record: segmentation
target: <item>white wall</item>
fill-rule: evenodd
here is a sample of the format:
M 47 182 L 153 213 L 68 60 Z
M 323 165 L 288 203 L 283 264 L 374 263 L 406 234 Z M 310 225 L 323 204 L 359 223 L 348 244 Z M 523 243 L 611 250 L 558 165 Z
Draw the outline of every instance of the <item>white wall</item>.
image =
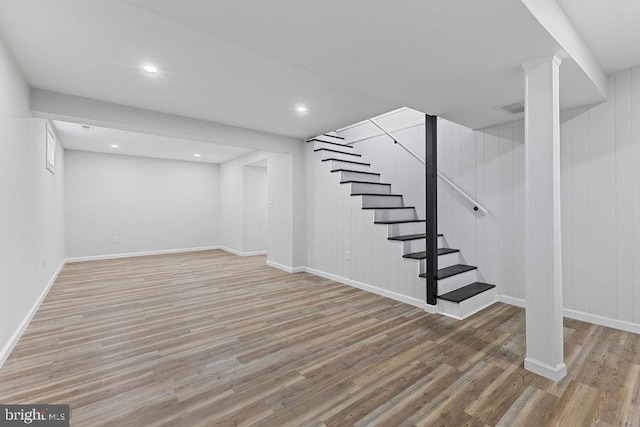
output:
M 291 271 L 294 266 L 294 233 L 293 167 L 292 162 L 292 155 L 263 152 L 256 152 L 233 159 L 220 165 L 220 245 L 226 249 L 239 254 L 247 254 L 251 252 L 244 244 L 244 235 L 250 231 L 244 228 L 245 209 L 249 209 L 244 204 L 244 166 L 266 159 L 267 163 L 268 206 L 267 210 L 268 224 L 267 242 L 268 262 Z
M 258 252 L 267 250 L 267 241 L 268 219 L 267 211 L 268 187 L 267 167 L 261 167 L 245 165 L 243 171 L 243 201 L 244 205 L 243 214 L 243 250 L 246 252 Z
M 460 249 L 466 262 L 479 267 L 479 272 L 487 282 L 496 285 L 500 294 L 521 299 L 525 297 L 524 272 L 524 122 L 520 121 L 474 131 L 470 129 L 445 120 L 438 120 L 438 166 L 441 171 L 474 198 L 488 210 L 487 216 L 473 210 L 471 205 L 449 186 L 440 182 L 438 189 L 438 230 L 443 233 L 449 246 Z
M 636 67 L 608 75 L 608 101 L 594 107 L 563 112 L 561 128 L 561 191 L 563 266 L 563 300 L 565 315 L 640 332 L 640 71 Z M 439 214 L 440 228 L 452 245 L 461 248 L 469 263 L 477 265 L 488 281 L 497 285 L 501 295 L 524 300 L 524 179 L 523 122 L 518 122 L 475 131 L 442 120 L 439 129 L 439 166 L 459 184 L 488 208 L 490 213 L 486 218 L 472 213 L 459 197 L 439 187 Z
M 416 207 L 419 216 L 424 218 L 426 209 L 425 190 L 425 166 L 399 146 L 393 143 L 390 137 L 382 133 L 375 125 L 366 122 L 340 130 L 340 135 L 344 137 L 346 141 L 355 142 L 353 146 L 371 165 L 372 170 L 381 174 L 381 182 L 392 183 L 393 192 L 403 194 L 405 205 Z M 392 133 L 396 139 L 406 145 L 424 159 L 425 155 L 425 137 L 424 114 L 410 109 L 401 109 L 382 116 L 375 121 Z
M 609 318 L 640 324 L 640 66 L 616 72 L 608 77 L 608 101 L 588 110 L 570 111 L 564 118 L 561 129 L 563 273 L 564 304 L 566 308 Z
M 305 143 L 300 143 L 295 146 L 291 152 L 292 162 L 292 187 L 293 193 L 292 197 L 293 211 L 293 244 L 292 265 L 294 269 L 305 267 L 308 259 L 306 255 L 307 249 L 307 192 L 308 194 L 307 182 L 306 145 Z
M 442 180 L 438 180 L 438 229 L 444 236 L 449 247 L 460 249 L 464 262 L 478 266 L 482 279 L 497 286 L 501 294 L 524 299 L 524 144 L 524 123 L 520 121 L 475 131 L 440 118 L 438 124 L 438 169 L 490 211 L 487 216 L 473 210 L 473 206 Z M 381 173 L 381 181 L 392 183 L 393 192 L 403 194 L 406 205 L 415 206 L 421 219 L 425 217 L 425 167 L 371 124 L 364 123 L 339 132 L 350 141 L 358 141 L 353 145 L 371 164 L 374 171 Z M 412 110 L 399 110 L 376 120 L 385 128 L 424 159 L 425 130 L 423 114 Z
M 419 261 L 402 259 L 402 243 L 388 240 L 388 226 L 374 224 L 374 210 L 362 210 L 362 198 L 350 196 L 350 185 L 340 184 L 340 174 L 331 172 L 330 162 L 322 162 L 322 153 L 313 151 L 313 143 L 307 143 L 305 147 L 305 158 L 307 192 L 306 201 L 306 218 L 307 234 L 306 263 L 309 270 L 314 273 L 418 306 L 424 306 L 426 295 L 426 281 L 419 277 Z M 404 164 L 400 160 L 404 155 L 396 152 L 393 143 L 380 137 L 370 136 L 376 132 L 367 125 L 358 125 L 341 132 L 349 141 L 366 138 L 355 145 L 354 151 L 363 155 L 362 160 L 372 164 L 372 172 L 382 172 L 382 181 L 393 182 L 393 192 L 402 192 L 402 184 L 413 190 L 412 195 L 418 196 L 411 178 L 420 164 L 416 161 Z M 395 177 L 401 177 L 400 184 L 396 184 Z M 346 259 L 347 250 L 351 255 L 351 260 Z M 413 129 L 408 131 L 416 135 L 418 131 Z M 424 167 L 422 167 L 422 176 L 424 181 Z
M 29 110 L 29 89 L 1 39 L 0 41 L 0 134 L 2 153 L 0 157 L 0 194 L 2 198 L 0 216 L 0 367 L 14 343 L 21 324 L 55 275 L 65 256 L 64 247 L 64 207 L 63 188 L 65 169 L 62 146 L 58 145 L 55 176 L 45 169 L 45 121 L 38 119 L 33 119 Z M 44 257 L 48 263 L 44 269 Z
M 66 227 L 67 256 L 72 258 L 218 246 L 219 165 L 210 164 L 66 150 L 65 157 L 67 178 L 65 183 Z M 118 236 L 119 243 L 114 243 L 114 236 Z

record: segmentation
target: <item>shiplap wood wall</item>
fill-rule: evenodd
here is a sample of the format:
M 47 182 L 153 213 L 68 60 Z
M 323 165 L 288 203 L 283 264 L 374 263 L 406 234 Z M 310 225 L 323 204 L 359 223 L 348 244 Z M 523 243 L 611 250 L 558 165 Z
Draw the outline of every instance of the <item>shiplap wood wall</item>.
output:
M 608 100 L 600 105 L 563 112 L 561 122 L 561 192 L 563 263 L 563 303 L 565 308 L 574 312 L 640 325 L 640 66 L 610 74 L 608 84 Z M 489 209 L 489 215 L 472 214 L 467 204 L 449 188 L 439 185 L 439 214 L 440 228 L 452 246 L 460 247 L 468 263 L 477 265 L 487 281 L 497 285 L 502 296 L 525 299 L 524 276 L 524 125 L 521 121 L 474 131 L 441 119 L 439 123 L 439 168 Z
M 596 106 L 562 112 L 561 122 L 561 197 L 563 254 L 563 304 L 574 316 L 593 316 L 640 325 L 640 66 L 610 74 L 608 100 Z M 490 211 L 487 216 L 474 212 L 471 205 L 447 185 L 439 180 L 439 231 L 445 234 L 448 246 L 460 249 L 467 264 L 477 265 L 484 280 L 497 285 L 499 293 L 508 298 L 525 300 L 524 249 L 525 196 L 524 121 L 519 121 L 477 130 L 473 130 L 445 120 L 438 120 L 438 168 Z M 382 175 L 382 180 L 392 182 L 394 191 L 403 193 L 408 204 L 415 205 L 422 215 L 424 211 L 424 167 L 388 139 L 361 125 L 340 133 L 361 140 L 356 146 Z M 424 157 L 424 126 L 415 123 L 415 113 L 406 111 L 384 119 L 387 127 L 400 129 L 393 134 Z M 310 254 L 316 249 L 310 244 Z
M 610 74 L 608 82 L 608 101 L 590 109 L 579 109 L 566 113 L 561 127 L 563 259 L 564 307 L 578 311 L 634 323 L 640 323 L 640 66 Z
M 449 246 L 460 249 L 467 264 L 477 265 L 484 280 L 497 286 L 500 294 L 518 298 L 525 298 L 524 274 L 524 123 L 519 121 L 475 131 L 445 120 L 438 120 L 438 168 L 448 177 L 489 210 L 487 216 L 473 210 L 473 206 L 457 192 L 440 180 L 438 190 L 438 211 L 439 231 L 445 234 Z
M 448 246 L 461 249 L 461 255 L 468 264 L 477 265 L 484 281 L 497 285 L 500 294 L 521 299 L 525 298 L 524 277 L 524 121 L 519 121 L 476 131 L 440 118 L 438 122 L 438 166 L 440 171 L 489 209 L 489 215 L 483 215 L 473 210 L 473 206 L 442 180 L 438 181 L 439 231 L 444 234 Z M 403 194 L 406 204 L 416 207 L 420 216 L 424 218 L 425 207 L 424 166 L 372 125 L 364 123 L 341 132 L 347 141 L 358 141 L 354 146 L 371 163 L 374 170 L 381 173 L 381 181 L 392 183 L 393 192 Z M 386 129 L 391 130 L 394 136 L 424 158 L 425 131 L 422 113 L 406 109 L 384 116 L 377 120 Z
M 387 240 L 388 233 L 387 226 L 374 224 L 374 210 L 362 210 L 361 197 L 350 197 L 350 184 L 340 184 L 340 173 L 331 173 L 331 162 L 321 162 L 322 155 L 318 152 L 313 152 L 313 143 L 308 143 L 306 147 L 307 207 L 307 267 L 311 272 L 419 306 L 423 306 L 426 299 L 426 284 L 424 279 L 419 278 L 419 261 L 402 259 L 402 243 Z M 351 255 L 351 260 L 347 260 L 347 250 Z

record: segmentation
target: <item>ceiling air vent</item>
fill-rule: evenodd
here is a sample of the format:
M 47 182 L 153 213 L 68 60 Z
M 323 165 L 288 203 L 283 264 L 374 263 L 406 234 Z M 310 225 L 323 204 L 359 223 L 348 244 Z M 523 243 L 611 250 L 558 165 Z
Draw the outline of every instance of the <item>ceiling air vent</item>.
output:
M 522 101 L 518 101 L 520 102 L 513 103 L 503 106 L 497 107 L 497 109 L 512 115 L 523 113 L 525 109 L 524 102 Z

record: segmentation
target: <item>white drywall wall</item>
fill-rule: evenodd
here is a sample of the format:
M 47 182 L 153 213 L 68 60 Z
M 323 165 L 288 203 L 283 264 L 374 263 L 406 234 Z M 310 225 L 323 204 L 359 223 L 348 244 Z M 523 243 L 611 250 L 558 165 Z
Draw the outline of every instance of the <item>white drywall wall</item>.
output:
M 0 367 L 19 336 L 29 315 L 65 258 L 64 245 L 64 200 L 63 187 L 65 171 L 62 145 L 58 144 L 56 154 L 56 175 L 51 174 L 45 167 L 45 120 L 32 118 L 29 108 L 29 89 L 12 57 L 0 38 L 0 134 L 2 154 L 0 158 L 0 192 L 2 199 L 0 213 Z
M 218 196 L 219 166 L 210 164 L 66 150 L 67 179 L 65 186 L 67 256 L 72 258 L 217 246 L 218 242 Z

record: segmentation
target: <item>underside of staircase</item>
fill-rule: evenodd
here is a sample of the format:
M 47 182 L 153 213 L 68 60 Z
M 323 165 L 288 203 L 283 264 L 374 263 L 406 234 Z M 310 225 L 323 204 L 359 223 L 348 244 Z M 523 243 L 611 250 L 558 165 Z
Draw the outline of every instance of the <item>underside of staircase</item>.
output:
M 371 165 L 350 145 L 346 144 L 343 138 L 332 134 L 325 134 L 306 141 L 313 144 L 314 152 L 318 153 L 322 162 L 331 162 L 331 173 L 340 174 L 340 185 L 349 185 L 351 197 L 361 197 L 362 209 L 374 211 L 374 223 L 388 228 L 388 241 L 402 242 L 402 251 L 398 256 L 420 263 L 420 278 L 426 278 L 426 221 L 418 217 L 417 210 L 412 206 L 405 206 L 403 194 L 395 194 L 392 190 L 392 184 L 381 182 L 381 175 L 371 170 Z M 437 306 L 430 306 L 439 313 L 459 319 L 463 319 L 496 302 L 496 290 L 495 285 L 484 283 L 476 266 L 466 265 L 460 250 L 448 247 L 445 236 L 438 234 Z

